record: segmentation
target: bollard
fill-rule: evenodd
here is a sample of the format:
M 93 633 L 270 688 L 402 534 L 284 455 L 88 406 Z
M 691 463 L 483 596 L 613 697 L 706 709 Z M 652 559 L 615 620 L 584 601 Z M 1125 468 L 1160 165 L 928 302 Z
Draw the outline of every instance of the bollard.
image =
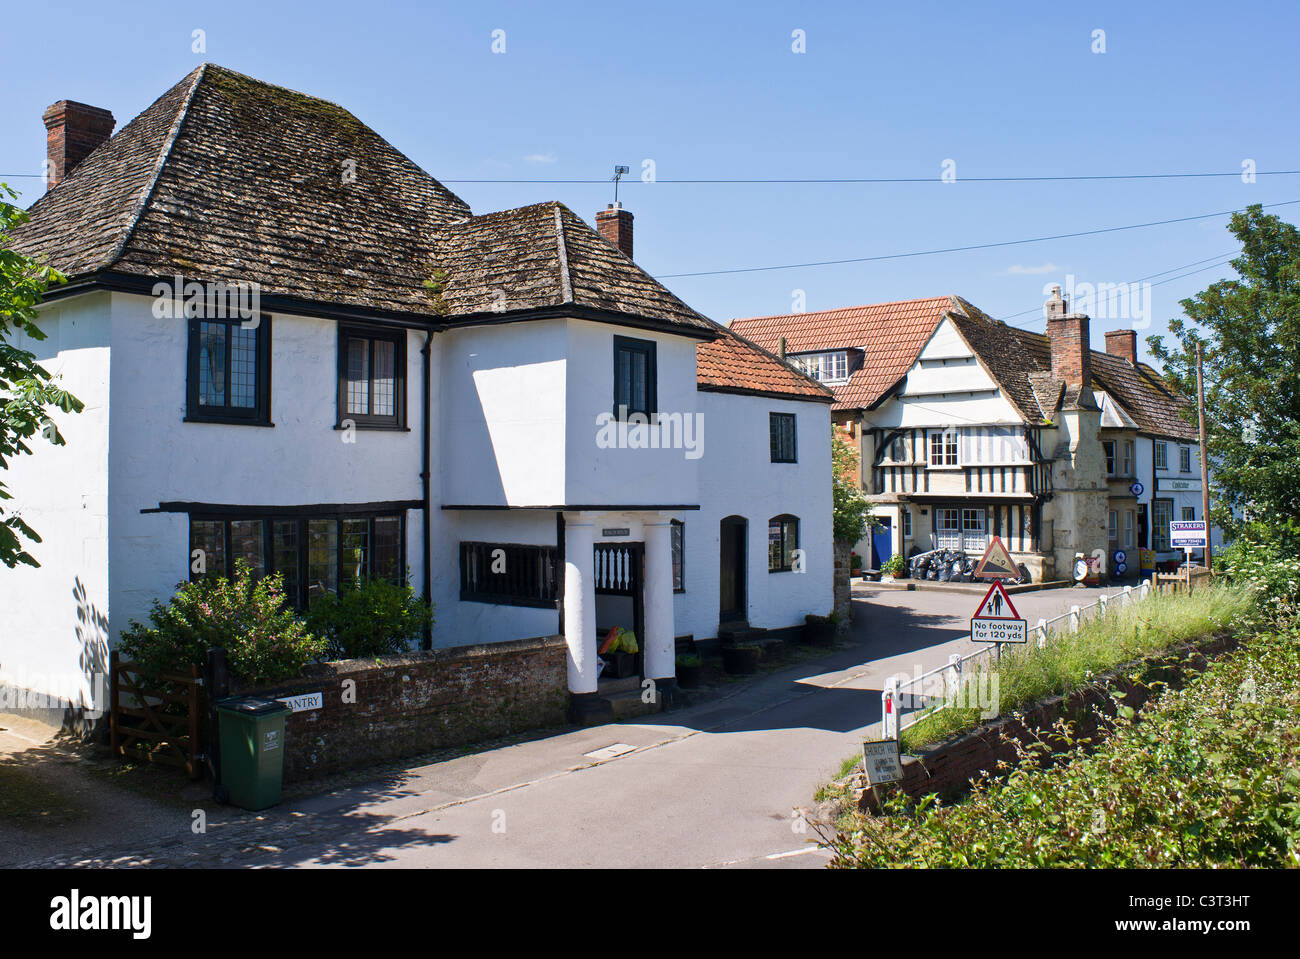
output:
M 898 680 L 894 678 L 889 678 L 882 693 L 882 723 L 883 739 L 889 739 L 898 740 L 900 735 L 897 708 L 898 692 Z
M 1077 633 L 1080 627 L 1081 619 L 1081 612 L 1078 604 L 1071 607 L 1069 614 L 1069 631 L 1072 633 Z
M 1036 627 L 1038 633 L 1037 648 L 1046 648 L 1048 631 L 1047 623 L 1045 618 L 1040 618 Z

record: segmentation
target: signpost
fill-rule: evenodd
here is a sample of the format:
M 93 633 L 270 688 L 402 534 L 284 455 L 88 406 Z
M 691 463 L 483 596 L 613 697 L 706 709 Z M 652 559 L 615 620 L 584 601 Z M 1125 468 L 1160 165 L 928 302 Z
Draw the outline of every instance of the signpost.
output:
M 901 781 L 902 775 L 899 742 L 895 739 L 875 741 L 863 741 L 864 769 L 870 787 Z
M 1170 542 L 1171 548 L 1184 548 L 1186 559 L 1186 576 L 1189 589 L 1191 585 L 1191 554 L 1194 549 L 1203 549 L 1208 558 L 1208 536 L 1207 525 L 1204 520 L 1170 521 Z
M 1027 622 L 1020 617 L 1003 585 L 1002 579 L 1019 579 L 1019 568 L 998 536 L 994 536 L 988 545 L 976 569 L 975 576 L 994 580 L 971 619 L 971 641 L 995 644 L 999 662 L 1002 643 L 1027 643 Z

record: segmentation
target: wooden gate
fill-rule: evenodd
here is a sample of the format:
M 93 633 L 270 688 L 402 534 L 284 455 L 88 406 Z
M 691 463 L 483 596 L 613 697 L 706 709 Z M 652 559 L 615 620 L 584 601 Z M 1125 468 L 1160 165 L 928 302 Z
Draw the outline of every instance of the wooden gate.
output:
M 188 673 L 163 673 L 159 678 L 166 688 L 150 688 L 134 663 L 121 661 L 115 649 L 111 654 L 110 679 L 110 746 L 114 756 L 177 766 L 184 769 L 191 780 L 198 780 L 203 774 L 201 727 L 204 706 L 203 685 L 198 666 L 191 666 Z

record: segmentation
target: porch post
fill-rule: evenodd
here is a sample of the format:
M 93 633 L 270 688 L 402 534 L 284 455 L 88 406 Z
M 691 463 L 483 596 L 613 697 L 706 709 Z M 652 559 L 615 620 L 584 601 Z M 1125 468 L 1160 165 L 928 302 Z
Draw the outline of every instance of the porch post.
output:
M 645 580 L 644 584 L 645 676 L 654 680 L 660 703 L 674 701 L 676 690 L 675 665 L 675 625 L 672 568 L 671 521 L 643 523 Z
M 568 687 L 573 696 L 595 697 L 597 689 L 597 652 L 594 565 L 594 523 L 576 520 L 566 520 L 565 530 L 564 597 L 564 631 L 568 649 Z

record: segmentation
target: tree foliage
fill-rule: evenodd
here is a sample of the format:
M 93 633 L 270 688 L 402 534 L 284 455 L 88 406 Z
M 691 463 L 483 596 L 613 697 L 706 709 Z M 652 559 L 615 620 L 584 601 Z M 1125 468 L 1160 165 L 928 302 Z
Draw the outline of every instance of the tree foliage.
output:
M 1196 345 L 1203 347 L 1207 444 L 1212 466 L 1213 520 L 1233 535 L 1243 532 L 1242 512 L 1273 528 L 1300 510 L 1300 230 L 1254 205 L 1232 216 L 1229 229 L 1242 245 L 1242 254 L 1231 263 L 1240 278 L 1218 281 L 1195 296 L 1180 302 L 1186 317 L 1170 320 L 1171 345 L 1158 335 L 1147 338 L 1152 354 L 1162 363 L 1170 385 L 1187 398 L 1196 398 Z M 1194 406 L 1188 420 L 1195 422 Z
M 832 424 L 833 524 L 833 534 L 836 541 L 857 542 L 865 533 L 870 504 L 862 492 L 859 477 L 859 454 L 842 429 Z
M 66 413 L 81 412 L 83 403 L 57 385 L 56 379 L 36 361 L 36 355 L 12 342 L 19 334 L 38 342 L 46 337 L 36 325 L 37 307 L 50 284 L 64 282 L 62 274 L 11 249 L 9 231 L 27 218 L 26 213 L 6 200 L 18 196 L 6 185 L 0 182 L 0 471 L 7 469 L 11 458 L 33 452 L 27 442 L 38 435 L 57 446 L 66 442 L 48 413 L 56 408 Z M 24 542 L 39 543 L 41 536 L 5 503 L 13 499 L 5 483 L 0 479 L 0 562 L 12 569 L 21 563 L 34 567 L 40 565 L 26 549 Z

